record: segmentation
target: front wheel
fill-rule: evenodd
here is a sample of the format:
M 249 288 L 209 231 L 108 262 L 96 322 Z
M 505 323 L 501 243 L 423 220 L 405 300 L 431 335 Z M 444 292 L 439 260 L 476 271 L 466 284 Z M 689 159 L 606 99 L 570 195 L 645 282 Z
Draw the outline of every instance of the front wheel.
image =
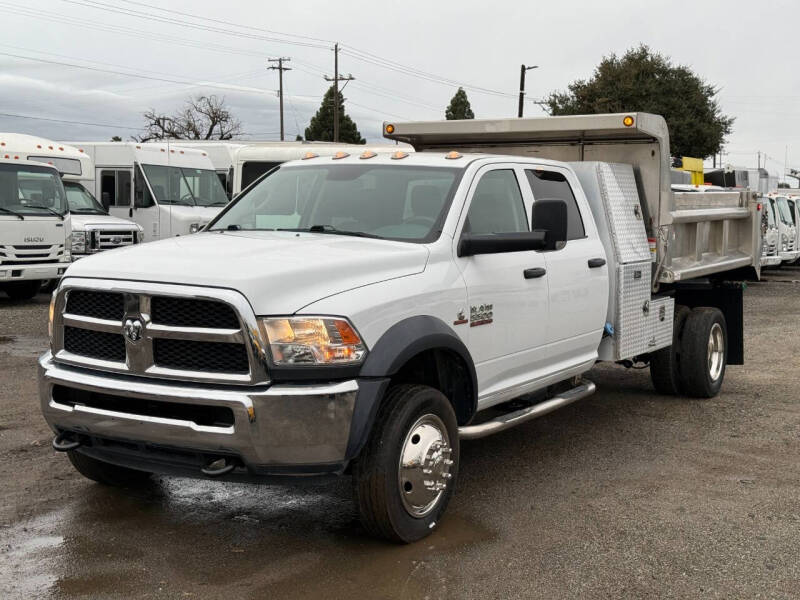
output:
M 454 489 L 459 463 L 459 447 L 457 423 L 452 405 L 442 393 L 431 387 L 419 385 L 396 385 L 389 390 L 380 411 L 369 440 L 354 466 L 353 473 L 354 490 L 362 522 L 371 534 L 397 542 L 408 543 L 424 538 L 436 527 L 446 508 Z
M 725 373 L 727 361 L 727 329 L 724 315 L 719 309 L 708 307 L 693 308 L 686 319 L 681 342 L 681 387 L 684 393 L 692 397 L 711 398 L 719 393 Z
M 7 295 L 13 300 L 19 301 L 24 300 L 28 300 L 32 298 L 39 292 L 42 282 L 39 280 L 34 280 L 32 281 L 27 281 L 8 283 L 4 289 Z

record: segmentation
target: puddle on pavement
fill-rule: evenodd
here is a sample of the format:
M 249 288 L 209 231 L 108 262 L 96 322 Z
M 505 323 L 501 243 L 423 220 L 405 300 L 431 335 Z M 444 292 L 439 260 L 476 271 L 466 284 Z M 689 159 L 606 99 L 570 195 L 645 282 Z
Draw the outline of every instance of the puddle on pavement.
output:
M 44 353 L 50 344 L 46 337 L 30 336 L 0 336 L 0 353 L 6 353 L 14 356 L 26 358 L 37 357 Z
M 347 479 L 309 488 L 221 483 L 177 478 L 162 478 L 145 490 L 120 490 L 87 483 L 78 497 L 67 500 L 64 510 L 0 531 L 0 549 L 0 582 L 16 581 L 11 597 L 42 597 L 48 593 L 61 597 L 120 597 L 156 595 L 199 597 L 336 597 L 355 594 L 375 598 L 440 596 L 447 590 L 447 559 L 471 546 L 491 539 L 494 535 L 450 509 L 439 530 L 417 544 L 400 546 L 369 538 L 358 523 Z

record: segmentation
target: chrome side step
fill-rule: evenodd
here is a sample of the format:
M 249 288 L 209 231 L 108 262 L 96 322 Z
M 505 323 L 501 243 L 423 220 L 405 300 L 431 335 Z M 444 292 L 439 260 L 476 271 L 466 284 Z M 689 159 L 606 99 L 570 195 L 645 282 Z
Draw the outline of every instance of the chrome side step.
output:
M 584 380 L 581 384 L 555 397 L 532 406 L 511 412 L 486 422 L 474 425 L 459 427 L 459 436 L 461 440 L 469 440 L 481 438 L 510 428 L 536 418 L 540 417 L 560 408 L 591 395 L 596 391 L 596 385 L 590 381 Z

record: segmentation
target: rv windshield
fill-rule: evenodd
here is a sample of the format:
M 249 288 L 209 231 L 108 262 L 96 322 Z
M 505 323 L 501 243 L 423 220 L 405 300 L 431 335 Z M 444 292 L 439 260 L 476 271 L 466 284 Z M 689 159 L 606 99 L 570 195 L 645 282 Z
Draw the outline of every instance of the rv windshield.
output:
M 785 197 L 777 197 L 777 203 L 781 220 L 784 224 L 788 225 L 792 225 L 794 222 L 788 202 Z
M 65 181 L 64 186 L 66 193 L 70 212 L 76 214 L 86 214 L 103 215 L 108 214 L 96 199 L 80 183 Z
M 223 206 L 227 204 L 228 198 L 215 171 L 211 170 L 182 167 L 164 166 L 143 164 L 142 168 L 158 203 L 195 206 Z
M 277 230 L 310 231 L 315 233 L 369 237 L 416 242 L 429 242 L 438 238 L 443 219 L 462 170 L 457 168 L 347 164 L 279 167 L 235 200 L 234 205 L 210 226 L 209 230 Z
M 2 213 L 15 213 L 20 215 L 47 216 L 54 213 L 62 217 L 67 211 L 67 204 L 64 189 L 60 178 L 55 170 L 49 167 L 37 167 L 28 165 L 0 164 L 0 206 L 4 209 Z

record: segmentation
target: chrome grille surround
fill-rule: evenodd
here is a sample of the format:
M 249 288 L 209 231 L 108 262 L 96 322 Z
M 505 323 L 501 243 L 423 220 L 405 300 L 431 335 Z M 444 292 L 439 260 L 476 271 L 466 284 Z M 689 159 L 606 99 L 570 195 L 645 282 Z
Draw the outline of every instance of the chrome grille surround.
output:
M 90 225 L 86 225 L 87 241 L 87 253 L 94 253 L 135 244 L 137 243 L 137 239 L 138 229 L 115 226 L 112 229 L 105 225 Z
M 57 363 L 90 369 L 153 378 L 224 384 L 259 385 L 269 383 L 265 353 L 267 345 L 263 339 L 251 306 L 241 294 L 232 290 L 180 285 L 77 278 L 64 279 L 56 294 L 51 350 Z M 244 345 L 248 358 L 249 373 L 235 373 L 169 368 L 157 365 L 154 358 L 154 340 L 158 338 L 202 342 L 219 342 Z M 153 323 L 150 315 L 151 299 L 155 296 L 162 296 L 219 302 L 229 305 L 237 316 L 240 327 L 233 329 L 171 326 Z M 126 358 L 124 362 L 105 360 L 72 353 L 64 348 L 64 327 L 70 327 L 93 331 L 124 335 L 124 322 L 130 319 L 139 320 L 142 326 L 141 339 L 134 342 L 125 337 Z M 85 291 L 119 293 L 123 295 L 125 308 L 122 320 L 109 320 L 65 312 L 69 293 L 80 290 Z

